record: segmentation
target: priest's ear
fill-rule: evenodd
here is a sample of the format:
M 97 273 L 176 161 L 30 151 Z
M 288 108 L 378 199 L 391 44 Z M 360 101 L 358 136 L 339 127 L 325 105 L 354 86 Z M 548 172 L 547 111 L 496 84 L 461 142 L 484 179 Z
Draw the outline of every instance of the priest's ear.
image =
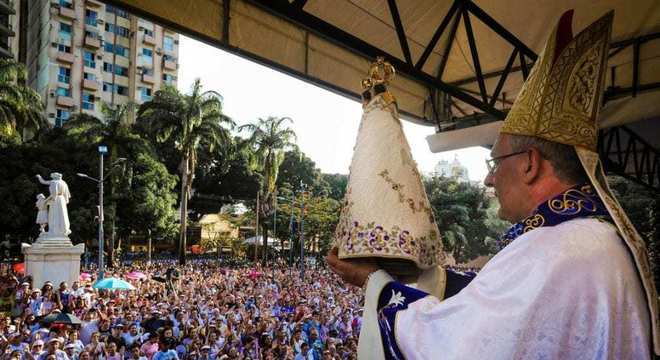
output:
M 522 166 L 523 166 L 522 179 L 523 183 L 527 184 L 531 184 L 538 180 L 542 172 L 543 161 L 544 161 L 543 157 L 538 149 L 534 147 L 530 147 L 527 152 L 523 157 Z

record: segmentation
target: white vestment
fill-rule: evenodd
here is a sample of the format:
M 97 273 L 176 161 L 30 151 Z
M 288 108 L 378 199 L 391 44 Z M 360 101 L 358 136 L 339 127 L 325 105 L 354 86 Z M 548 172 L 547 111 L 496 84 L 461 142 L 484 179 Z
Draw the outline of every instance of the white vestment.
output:
M 67 209 L 67 205 L 70 198 L 70 193 L 66 182 L 62 180 L 50 180 L 49 188 L 51 201 L 50 199 L 48 218 L 48 236 L 68 236 L 71 232 Z
M 650 317 L 638 274 L 628 250 L 613 225 L 596 219 L 576 219 L 551 227 L 541 227 L 523 234 L 492 258 L 471 283 L 456 295 L 443 301 L 428 296 L 409 304 L 407 308 L 396 312 L 394 331 L 396 344 L 406 359 L 649 359 L 651 354 Z M 382 289 L 393 279 L 382 270 L 372 274 L 367 287 L 367 300 L 378 299 Z M 373 359 L 382 358 L 383 349 L 374 349 Z

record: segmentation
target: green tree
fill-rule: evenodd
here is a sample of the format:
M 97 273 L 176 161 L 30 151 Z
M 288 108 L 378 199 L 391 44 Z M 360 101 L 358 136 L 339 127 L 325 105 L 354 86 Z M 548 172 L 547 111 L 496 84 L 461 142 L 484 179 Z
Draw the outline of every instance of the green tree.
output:
M 325 195 L 330 191 L 329 186 L 324 180 L 320 171 L 312 160 L 308 157 L 295 145 L 292 150 L 285 152 L 278 171 L 277 186 L 278 189 L 285 186 L 291 189 L 295 189 L 299 188 L 300 184 L 304 183 L 309 191 L 316 195 Z
M 128 195 L 123 203 L 122 210 L 125 214 L 124 221 L 127 227 L 136 232 L 144 232 L 147 238 L 148 262 L 151 262 L 152 246 L 152 240 L 154 236 L 161 239 L 168 239 L 174 237 L 176 233 L 176 226 L 175 213 L 177 176 L 170 174 L 165 166 L 147 154 L 139 154 L 133 165 L 133 176 Z
M 93 146 L 102 144 L 107 146 L 109 150 L 107 165 L 115 164 L 120 157 L 129 158 L 135 158 L 137 154 L 152 152 L 150 144 L 137 133 L 134 124 L 133 117 L 135 105 L 130 103 L 113 106 L 102 103 L 103 120 L 91 115 L 83 113 L 75 114 L 63 127 L 69 136 L 78 141 Z M 109 221 L 110 237 L 108 244 L 108 264 L 110 268 L 114 263 L 114 256 L 115 250 L 122 241 L 116 242 L 117 214 L 117 202 L 119 197 L 125 195 L 126 191 L 118 191 L 121 186 L 126 186 L 127 182 L 122 180 L 130 179 L 130 173 L 126 173 L 126 167 L 109 169 L 108 194 L 108 203 L 104 210 Z M 90 154 L 96 154 L 95 150 Z
M 53 171 L 61 172 L 72 191 L 72 197 L 68 206 L 72 233 L 70 237 L 74 243 L 89 242 L 95 235 L 94 210 L 97 202 L 96 187 L 94 183 L 74 176 L 78 172 L 91 173 L 97 166 L 96 159 L 89 156 L 91 148 L 72 139 L 58 127 L 43 135 L 43 141 L 32 141 L 14 144 L 0 149 L 0 196 L 4 203 L 3 209 L 0 213 L 0 242 L 6 239 L 16 248 L 20 248 L 20 242 L 28 242 L 38 236 L 38 228 L 35 224 L 35 197 L 39 192 L 47 195 L 48 189 L 37 182 L 34 176 L 38 173 L 46 177 Z
M 499 230 L 488 226 L 492 221 L 487 212 L 492 203 L 486 195 L 485 188 L 443 177 L 433 177 L 424 180 L 426 191 L 429 198 L 442 239 L 445 251 L 452 253 L 457 262 L 464 262 L 482 255 L 492 254 L 496 251 L 494 241 L 489 241 L 499 236 Z
M 348 182 L 348 175 L 342 174 L 322 174 L 323 181 L 328 184 L 329 191 L 328 196 L 338 201 L 342 201 L 345 195 L 346 190 Z
M 50 126 L 44 115 L 45 113 L 44 105 L 39 94 L 27 85 L 26 87 L 27 71 L 25 66 L 12 59 L 2 59 L 0 62 L 0 138 L 15 138 L 24 139 L 31 130 L 33 132 Z
M 196 79 L 192 86 L 190 94 L 184 95 L 174 88 L 167 86 L 156 92 L 152 100 L 142 104 L 138 113 L 138 119 L 157 142 L 168 142 L 173 145 L 179 158 L 178 170 L 180 174 L 181 189 L 180 194 L 180 205 L 179 264 L 185 264 L 187 219 L 188 215 L 188 201 L 192 193 L 193 177 L 197 164 L 197 160 L 200 152 L 207 152 L 212 153 L 231 144 L 231 138 L 229 130 L 235 126 L 234 121 L 222 113 L 222 98 L 220 94 L 214 91 L 203 91 L 200 79 Z
M 284 126 L 285 121 L 293 122 L 289 117 L 269 117 L 265 119 L 260 118 L 252 124 L 247 124 L 239 127 L 239 131 L 245 130 L 249 132 L 249 143 L 253 146 L 254 164 L 262 176 L 261 193 L 261 199 L 258 211 L 264 220 L 261 225 L 262 226 L 263 244 L 264 250 L 267 246 L 267 238 L 269 226 L 268 221 L 275 205 L 276 189 L 279 168 L 284 158 L 284 151 L 293 147 L 296 136 L 293 130 Z
M 608 182 L 614 194 L 619 201 L 626 213 L 637 230 L 645 241 L 649 254 L 650 265 L 656 282 L 656 286 L 660 286 L 660 193 L 657 192 L 619 176 L 608 176 Z

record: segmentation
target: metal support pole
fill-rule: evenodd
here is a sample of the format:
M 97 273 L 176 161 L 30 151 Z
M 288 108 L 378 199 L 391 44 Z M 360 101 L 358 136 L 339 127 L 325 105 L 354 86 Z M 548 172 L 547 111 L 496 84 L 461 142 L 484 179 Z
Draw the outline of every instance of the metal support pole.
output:
M 274 216 L 273 217 L 273 236 L 274 242 L 273 240 L 273 245 L 275 248 L 276 228 L 276 224 L 277 218 L 276 220 L 277 212 L 277 197 L 275 196 Z M 272 270 L 272 274 L 273 284 L 275 281 L 275 267 L 277 259 L 277 258 L 274 253 L 273 256 L 273 263 L 271 264 Z M 280 244 L 281 246 L 281 241 Z
M 304 224 L 305 202 L 305 184 L 301 182 L 301 210 L 300 233 L 300 276 L 301 280 L 304 280 L 305 270 L 304 243 Z
M 290 231 L 289 262 L 289 275 L 291 275 L 291 271 L 293 264 L 293 245 L 295 236 L 294 235 L 294 215 L 295 197 L 295 193 L 292 198 L 292 200 L 290 204 L 290 222 L 289 227 Z
M 98 279 L 100 280 L 104 278 L 104 231 L 103 226 L 104 216 L 103 195 L 104 189 L 103 185 L 104 181 L 103 167 L 104 159 L 103 161 L 104 153 L 100 151 L 99 172 L 99 178 L 98 182 L 99 192 L 99 203 L 98 226 L 98 241 L 99 245 L 98 272 Z
M 259 213 L 260 209 L 259 198 L 260 192 L 259 190 L 257 194 L 256 205 L 256 216 L 255 237 L 255 248 L 254 261 L 256 266 L 258 259 L 257 253 L 258 255 L 258 251 L 259 231 Z

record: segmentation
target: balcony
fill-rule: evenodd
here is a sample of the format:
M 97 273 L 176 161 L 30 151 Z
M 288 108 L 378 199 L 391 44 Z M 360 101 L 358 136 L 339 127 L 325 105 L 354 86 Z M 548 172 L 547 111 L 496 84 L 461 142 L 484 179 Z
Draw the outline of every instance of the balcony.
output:
M 84 45 L 89 47 L 97 49 L 100 48 L 101 44 L 101 42 L 99 38 L 94 36 L 86 35 L 84 41 Z
M 56 104 L 59 106 L 68 107 L 73 107 L 74 105 L 74 101 L 72 97 L 58 95 L 56 100 Z
M 163 68 L 167 70 L 175 70 L 177 69 L 177 65 L 176 61 L 172 60 L 164 60 L 163 63 Z
M 153 75 L 149 74 L 142 74 L 142 81 L 146 83 L 154 84 L 155 83 L 155 79 L 154 79 Z
M 62 17 L 70 19 L 75 19 L 76 17 L 75 10 L 73 9 L 61 6 L 60 5 L 59 11 L 59 15 Z
M 154 37 L 149 35 L 145 34 L 143 38 L 143 42 L 146 44 L 150 45 L 155 46 L 156 42 Z
M 84 89 L 86 89 L 96 91 L 99 89 L 99 83 L 96 81 L 87 79 L 83 79 L 83 83 L 82 85 Z
M 104 4 L 103 3 L 97 0 L 87 0 L 86 3 L 87 6 L 94 7 L 100 7 Z
M 56 57 L 58 61 L 60 61 L 72 64 L 74 61 L 74 56 L 73 54 L 60 51 L 58 51 Z

